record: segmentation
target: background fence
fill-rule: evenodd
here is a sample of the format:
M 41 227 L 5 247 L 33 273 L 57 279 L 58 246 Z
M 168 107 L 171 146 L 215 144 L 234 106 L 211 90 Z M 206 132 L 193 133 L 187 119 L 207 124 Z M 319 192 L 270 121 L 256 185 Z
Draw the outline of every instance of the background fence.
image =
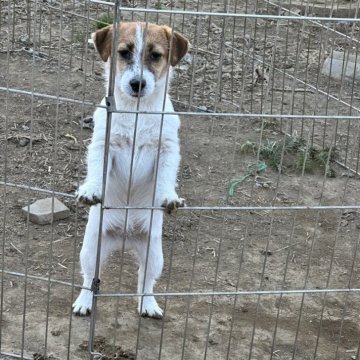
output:
M 0 124 L 1 244 L 0 351 L 2 358 L 53 359 L 115 358 L 168 359 L 359 359 L 360 338 L 359 315 L 359 152 L 360 65 L 359 54 L 360 21 L 358 17 L 360 1 L 304 1 L 184 0 L 122 1 L 119 11 L 121 20 L 147 21 L 170 25 L 190 39 L 192 50 L 175 69 L 171 93 L 174 105 L 182 120 L 181 139 L 182 162 L 179 174 L 179 192 L 187 201 L 188 207 L 166 219 L 163 236 L 165 263 L 163 274 L 155 289 L 166 315 L 161 320 L 139 318 L 135 310 L 136 265 L 130 254 L 115 254 L 104 272 L 95 318 L 78 318 L 71 315 L 71 305 L 79 290 L 81 281 L 78 261 L 88 208 L 75 202 L 74 193 L 85 174 L 84 153 L 91 137 L 91 114 L 104 93 L 100 58 L 88 42 L 91 33 L 103 23 L 113 22 L 114 4 L 106 1 L 46 0 L 0 1 Z M 70 208 L 71 216 L 48 225 L 35 224 L 22 214 L 22 208 L 44 197 L 58 198 Z

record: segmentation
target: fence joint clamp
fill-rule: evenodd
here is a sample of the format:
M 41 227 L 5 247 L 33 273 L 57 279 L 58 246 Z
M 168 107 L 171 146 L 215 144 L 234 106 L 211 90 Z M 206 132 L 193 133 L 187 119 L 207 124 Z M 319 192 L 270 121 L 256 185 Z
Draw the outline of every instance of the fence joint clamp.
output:
M 105 98 L 106 108 L 108 113 L 110 112 L 114 112 L 116 109 L 115 100 L 114 96 L 108 96 L 106 97 Z
M 98 294 L 99 293 L 100 285 L 100 279 L 98 278 L 93 278 L 92 284 L 91 286 L 91 290 L 94 294 Z

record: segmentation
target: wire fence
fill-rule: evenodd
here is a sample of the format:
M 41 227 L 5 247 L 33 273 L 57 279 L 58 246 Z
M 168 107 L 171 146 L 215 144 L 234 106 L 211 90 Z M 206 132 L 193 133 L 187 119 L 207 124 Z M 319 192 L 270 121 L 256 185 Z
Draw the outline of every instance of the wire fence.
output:
M 88 1 L 66 0 L 0 0 L 0 162 L 1 216 L 0 358 L 51 359 L 358 359 L 360 355 L 359 210 L 360 110 L 359 1 L 263 0 L 144 0 Z M 166 116 L 170 112 L 129 111 L 99 104 L 105 93 L 101 60 L 90 41 L 91 33 L 105 24 L 138 21 L 167 25 L 189 38 L 191 50 L 174 69 L 170 92 L 175 111 L 181 118 L 181 164 L 178 175 L 178 193 L 185 198 L 188 206 L 165 218 L 163 237 L 165 265 L 154 292 L 165 313 L 161 320 L 141 318 L 136 311 L 136 260 L 124 249 L 114 254 L 101 275 L 101 282 L 90 317 L 74 317 L 72 305 L 82 287 L 78 260 L 89 208 L 76 201 L 75 193 L 86 174 L 86 150 L 92 136 L 92 115 L 95 108 L 106 108 L 110 132 L 112 115 L 130 113 L 136 117 L 145 113 Z M 58 198 L 68 207 L 70 216 L 44 225 L 35 223 L 26 213 L 33 201 L 50 196 L 52 213 Z M 102 206 L 101 215 L 105 210 L 160 209 L 155 206 L 139 207 L 129 206 Z M 113 72 L 106 93 L 110 101 L 116 84 Z M 113 51 L 110 61 L 115 64 L 117 54 Z M 94 280 L 100 277 L 98 263 Z

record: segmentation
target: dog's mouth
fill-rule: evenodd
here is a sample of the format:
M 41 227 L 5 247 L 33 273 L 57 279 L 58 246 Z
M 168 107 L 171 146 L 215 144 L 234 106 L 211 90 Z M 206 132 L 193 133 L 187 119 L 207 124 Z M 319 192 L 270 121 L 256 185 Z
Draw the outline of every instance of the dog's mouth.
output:
M 130 96 L 134 98 L 139 98 L 144 97 L 144 93 L 131 93 Z

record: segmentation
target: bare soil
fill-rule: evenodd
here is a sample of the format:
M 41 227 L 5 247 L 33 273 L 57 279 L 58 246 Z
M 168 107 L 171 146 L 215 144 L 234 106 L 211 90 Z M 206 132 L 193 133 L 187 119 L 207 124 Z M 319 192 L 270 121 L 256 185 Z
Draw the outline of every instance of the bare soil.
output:
M 101 297 L 97 303 L 94 351 L 104 353 L 103 359 L 315 359 L 357 359 L 360 334 L 359 319 L 360 309 L 358 292 L 340 292 L 234 296 L 230 293 L 239 290 L 359 288 L 359 239 L 360 217 L 358 210 L 340 209 L 217 211 L 185 211 L 166 218 L 164 237 L 165 268 L 156 288 L 156 292 L 229 292 L 218 296 L 159 296 L 159 302 L 165 310 L 164 320 L 138 318 L 135 298 Z M 359 177 L 335 163 L 336 178 L 326 178 L 323 168 L 304 175 L 287 166 L 281 173 L 270 168 L 240 183 L 234 196 L 228 196 L 229 182 L 246 174 L 249 165 L 259 162 L 257 152 L 241 153 L 241 145 L 248 141 L 258 144 L 283 139 L 285 133 L 294 134 L 319 147 L 337 147 L 338 161 L 357 171 L 359 156 L 359 124 L 353 120 L 285 119 L 278 114 L 319 115 L 356 115 L 360 104 L 359 83 L 347 80 L 339 82 L 320 75 L 321 63 L 332 50 L 356 49 L 357 45 L 340 34 L 359 38 L 359 25 L 328 23 L 338 34 L 309 22 L 259 19 L 150 15 L 147 20 L 170 24 L 190 38 L 192 45 L 191 56 L 176 69 L 171 92 L 177 111 L 203 111 L 199 116 L 181 116 L 182 163 L 179 175 L 179 191 L 189 206 L 234 206 L 359 205 Z M 82 102 L 98 103 L 104 94 L 101 62 L 94 50 L 84 45 L 95 27 L 94 19 L 107 12 L 107 7 L 75 1 L 43 1 L 31 4 L 30 23 L 25 1 L 11 2 L 0 0 L 0 86 L 28 91 L 31 95 L 0 91 L 0 180 L 73 195 L 84 174 L 85 153 L 92 131 L 82 127 L 83 119 L 91 115 L 95 108 Z M 71 305 L 79 290 L 62 283 L 42 280 L 34 277 L 81 284 L 78 260 L 88 209 L 67 196 L 58 196 L 71 210 L 70 218 L 50 225 L 28 224 L 20 208 L 49 194 L 2 185 L 0 206 L 1 230 L 1 281 L 1 351 L 39 359 L 86 359 L 91 318 L 72 317 Z M 133 293 L 136 289 L 137 266 L 131 254 L 115 253 L 101 278 L 101 293 Z M 253 2 L 237 1 L 236 11 L 240 13 L 286 14 L 262 1 Z M 274 114 L 271 118 L 212 116 L 213 111 Z M 223 1 L 213 1 L 202 6 L 205 11 L 224 11 Z M 196 2 L 178 1 L 174 5 L 177 9 L 196 10 Z M 124 20 L 145 18 L 135 10 L 121 14 Z M 167 10 L 172 3 L 153 1 L 151 6 Z M 56 100 L 58 96 L 79 101 Z M 32 96 L 31 91 L 49 96 Z

